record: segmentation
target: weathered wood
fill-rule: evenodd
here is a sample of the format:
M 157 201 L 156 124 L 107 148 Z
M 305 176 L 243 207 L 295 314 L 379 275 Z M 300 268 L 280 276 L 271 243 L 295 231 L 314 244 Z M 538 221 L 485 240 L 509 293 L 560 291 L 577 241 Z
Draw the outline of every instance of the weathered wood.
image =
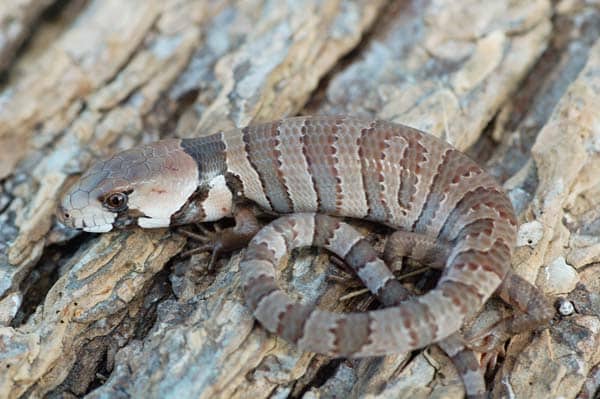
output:
M 16 53 L 19 48 L 27 38 L 35 23 L 41 14 L 49 5 L 53 3 L 53 0 L 24 0 L 20 1 L 4 1 L 0 3 L 0 72 L 4 71 L 12 62 Z
M 550 329 L 513 338 L 492 384 L 496 397 L 575 397 L 585 382 L 587 393 L 597 389 L 597 372 L 591 368 L 600 363 L 598 306 L 600 166 L 598 162 L 600 135 L 600 10 L 592 1 L 416 1 L 409 2 L 357 1 L 92 1 L 84 3 L 74 0 L 64 6 L 63 15 L 32 28 L 33 36 L 10 68 L 0 96 L 0 396 L 67 394 L 92 397 L 131 396 L 257 397 L 284 396 L 462 397 L 461 383 L 449 360 L 438 351 L 420 352 L 410 360 L 404 355 L 341 362 L 300 352 L 256 326 L 240 295 L 237 253 L 213 274 L 204 272 L 206 257 L 176 258 L 185 241 L 173 232 L 132 230 L 100 236 L 76 235 L 59 227 L 52 218 L 56 202 L 72 174 L 82 171 L 95 158 L 138 143 L 169 136 L 192 137 L 220 129 L 300 113 L 340 113 L 393 120 L 429 131 L 464 149 L 476 142 L 473 154 L 503 180 L 520 215 L 520 243 L 513 264 L 519 273 L 551 295 L 571 300 L 578 313 L 556 318 Z M 355 303 L 339 303 L 344 286 L 327 284 L 325 275 L 333 273 L 326 256 L 305 250 L 293 258 L 293 267 L 283 274 L 292 294 L 334 310 L 350 309 Z M 474 323 L 493 323 L 504 310 L 494 302 Z

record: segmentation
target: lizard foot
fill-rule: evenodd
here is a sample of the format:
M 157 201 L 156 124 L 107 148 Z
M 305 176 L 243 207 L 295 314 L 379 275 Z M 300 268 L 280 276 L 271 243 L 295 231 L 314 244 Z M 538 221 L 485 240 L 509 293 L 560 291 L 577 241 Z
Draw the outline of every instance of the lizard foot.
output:
M 186 257 L 197 253 L 210 252 L 211 254 L 208 266 L 208 271 L 213 271 L 217 261 L 221 255 L 240 249 L 246 246 L 258 231 L 260 229 L 260 225 L 254 215 L 249 209 L 240 208 L 235 216 L 235 226 L 232 227 L 222 228 L 215 224 L 213 232 L 199 223 L 197 226 L 200 233 L 196 233 L 182 228 L 178 230 L 182 235 L 202 244 L 200 246 L 181 253 L 181 256 Z

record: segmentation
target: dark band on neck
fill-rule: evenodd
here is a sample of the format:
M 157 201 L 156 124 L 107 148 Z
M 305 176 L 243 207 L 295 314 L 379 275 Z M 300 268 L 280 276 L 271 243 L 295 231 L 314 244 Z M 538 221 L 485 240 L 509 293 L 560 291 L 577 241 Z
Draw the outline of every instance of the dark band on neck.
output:
M 222 132 L 208 136 L 189 139 L 181 139 L 181 145 L 182 149 L 195 160 L 198 166 L 200 184 L 201 182 L 209 180 L 214 177 L 225 173 L 227 167 L 226 163 L 225 144 L 222 138 Z

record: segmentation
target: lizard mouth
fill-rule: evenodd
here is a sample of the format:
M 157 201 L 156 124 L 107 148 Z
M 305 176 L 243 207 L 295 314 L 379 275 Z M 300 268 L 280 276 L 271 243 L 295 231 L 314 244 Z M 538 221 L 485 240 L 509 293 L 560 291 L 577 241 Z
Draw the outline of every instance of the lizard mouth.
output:
M 135 209 L 126 209 L 126 210 L 119 212 L 116 217 L 112 224 L 116 228 L 123 229 L 135 226 L 138 224 L 138 219 L 147 216 L 142 212 Z
M 82 230 L 91 233 L 104 233 L 108 232 L 112 230 L 113 226 L 112 224 L 104 224 L 106 225 L 101 225 L 84 227 Z
M 111 230 L 116 219 L 116 215 L 108 213 L 103 213 L 99 214 L 90 210 L 68 209 L 61 204 L 56 211 L 56 217 L 60 223 L 67 227 L 93 233 L 103 233 Z

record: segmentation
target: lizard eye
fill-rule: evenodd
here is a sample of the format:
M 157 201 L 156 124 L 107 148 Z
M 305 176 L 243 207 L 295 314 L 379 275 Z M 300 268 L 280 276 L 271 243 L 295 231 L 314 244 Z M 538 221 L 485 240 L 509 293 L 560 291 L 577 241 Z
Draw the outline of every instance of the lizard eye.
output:
M 109 209 L 113 211 L 120 211 L 124 210 L 127 204 L 128 197 L 126 193 L 119 192 L 109 195 L 104 201 L 104 205 Z

